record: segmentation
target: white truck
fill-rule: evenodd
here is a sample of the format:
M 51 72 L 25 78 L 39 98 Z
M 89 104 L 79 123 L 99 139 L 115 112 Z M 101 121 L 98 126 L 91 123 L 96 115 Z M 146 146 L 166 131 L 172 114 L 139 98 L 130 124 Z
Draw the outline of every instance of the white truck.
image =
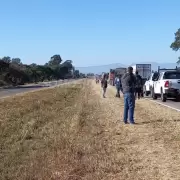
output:
M 158 77 L 154 79 L 152 88 L 151 89 L 151 94 L 153 99 L 158 99 L 156 98 L 161 97 L 161 100 L 164 102 L 166 102 L 167 98 L 175 98 L 178 102 L 180 99 L 180 71 L 176 70 L 172 71 L 172 70 L 170 71 L 166 70 L 168 71 L 160 72 L 158 76 Z
M 131 67 L 133 67 L 133 72 L 135 75 L 136 71 L 138 71 L 138 73 L 143 79 L 147 79 L 151 74 L 151 64 L 137 64 Z
M 157 79 L 158 75 L 159 77 L 159 73 L 157 72 L 155 72 L 151 74 L 147 79 L 143 87 L 143 92 L 145 96 L 149 96 L 150 95 L 152 91 L 151 92 L 154 82 L 154 80 Z

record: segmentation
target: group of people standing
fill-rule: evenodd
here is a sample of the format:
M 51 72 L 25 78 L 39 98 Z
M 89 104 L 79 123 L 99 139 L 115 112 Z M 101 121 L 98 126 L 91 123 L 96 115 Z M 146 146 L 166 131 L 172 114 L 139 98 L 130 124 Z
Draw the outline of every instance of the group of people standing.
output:
M 117 91 L 115 96 L 120 98 L 120 92 L 122 92 L 124 97 L 124 118 L 123 120 L 125 124 L 127 124 L 129 119 L 130 124 L 135 124 L 134 118 L 135 100 L 137 97 L 139 100 L 142 94 L 142 85 L 143 87 L 142 77 L 138 74 L 138 70 L 134 76 L 133 72 L 133 68 L 132 67 L 128 67 L 127 73 L 121 76 L 120 75 L 115 78 L 115 82 L 114 83 Z M 101 81 L 101 85 L 103 92 L 103 97 L 105 98 L 106 91 L 108 84 L 108 77 L 105 73 Z

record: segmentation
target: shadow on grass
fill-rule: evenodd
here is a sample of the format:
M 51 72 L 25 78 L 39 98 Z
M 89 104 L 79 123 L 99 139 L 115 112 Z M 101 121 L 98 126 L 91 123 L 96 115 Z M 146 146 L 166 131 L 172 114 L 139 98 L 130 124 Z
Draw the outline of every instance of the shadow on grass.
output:
M 138 123 L 136 123 L 140 125 L 147 124 L 157 123 L 160 122 L 158 123 L 167 122 L 180 122 L 180 119 L 171 120 L 167 120 L 157 119 L 159 120 L 151 121 L 146 121 Z

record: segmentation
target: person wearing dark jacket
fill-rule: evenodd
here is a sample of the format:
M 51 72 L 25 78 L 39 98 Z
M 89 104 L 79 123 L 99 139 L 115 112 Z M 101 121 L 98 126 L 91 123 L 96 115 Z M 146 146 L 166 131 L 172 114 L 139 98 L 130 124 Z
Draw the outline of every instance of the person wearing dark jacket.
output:
M 107 86 L 108 82 L 107 84 L 107 76 L 108 75 L 104 74 L 101 82 L 101 85 L 103 93 L 103 98 L 105 98 L 105 97 Z
M 138 73 L 138 71 L 136 71 L 136 80 L 135 93 L 135 98 L 136 100 L 138 94 L 138 99 L 140 99 L 142 90 L 143 83 L 142 82 L 142 78 Z
M 127 73 L 124 74 L 121 79 L 123 93 L 124 95 L 124 119 L 123 119 L 125 124 L 129 123 L 128 122 L 128 113 L 129 115 L 129 120 L 131 124 L 135 124 L 134 120 L 134 116 L 135 100 L 135 91 L 136 79 L 134 74 L 133 73 L 133 69 L 132 67 L 128 67 L 128 69 Z

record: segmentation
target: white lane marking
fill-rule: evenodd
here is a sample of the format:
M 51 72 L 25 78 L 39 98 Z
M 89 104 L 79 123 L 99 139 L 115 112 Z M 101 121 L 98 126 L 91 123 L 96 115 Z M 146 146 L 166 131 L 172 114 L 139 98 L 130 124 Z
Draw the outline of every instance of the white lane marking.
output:
M 147 98 L 143 98 L 145 99 L 155 103 L 166 107 L 174 110 L 180 112 L 180 109 L 175 108 L 171 106 L 165 104 L 157 101 L 156 100 L 152 100 Z

